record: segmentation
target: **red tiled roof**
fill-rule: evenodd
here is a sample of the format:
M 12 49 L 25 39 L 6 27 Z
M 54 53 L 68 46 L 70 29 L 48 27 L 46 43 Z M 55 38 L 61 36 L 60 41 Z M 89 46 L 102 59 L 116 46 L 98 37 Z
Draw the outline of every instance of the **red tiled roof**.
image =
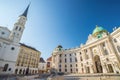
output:
M 46 61 L 52 61 L 52 57 L 50 57 L 46 59 L 48 60 Z

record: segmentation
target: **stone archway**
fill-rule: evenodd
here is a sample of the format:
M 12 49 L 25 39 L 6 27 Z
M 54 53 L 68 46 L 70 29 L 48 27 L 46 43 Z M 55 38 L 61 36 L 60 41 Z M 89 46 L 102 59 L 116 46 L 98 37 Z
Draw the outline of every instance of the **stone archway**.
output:
M 96 71 L 94 72 L 99 73 L 103 73 L 102 66 L 101 65 L 100 58 L 97 54 L 95 57 L 94 55 L 94 59 L 95 69 Z

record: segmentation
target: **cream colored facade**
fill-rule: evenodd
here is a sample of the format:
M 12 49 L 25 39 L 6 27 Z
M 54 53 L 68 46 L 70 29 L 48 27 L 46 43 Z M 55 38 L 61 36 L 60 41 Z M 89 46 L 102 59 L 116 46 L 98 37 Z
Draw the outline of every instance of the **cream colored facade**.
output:
M 81 45 L 80 46 L 80 47 L 69 49 L 63 49 L 61 45 L 60 45 L 56 48 L 55 49 L 52 54 L 52 67 L 56 69 L 58 72 L 73 73 L 78 73 L 82 74 L 91 73 L 120 73 L 120 27 L 116 29 L 111 33 L 109 33 L 101 27 L 98 27 L 98 26 L 94 29 L 93 33 L 88 36 L 88 39 L 86 43 Z
M 31 47 L 24 44 L 21 44 L 20 49 L 17 60 L 16 65 L 15 74 L 32 74 L 38 73 L 38 69 L 39 61 L 41 53 L 41 52 Z M 28 73 L 27 72 L 28 70 Z

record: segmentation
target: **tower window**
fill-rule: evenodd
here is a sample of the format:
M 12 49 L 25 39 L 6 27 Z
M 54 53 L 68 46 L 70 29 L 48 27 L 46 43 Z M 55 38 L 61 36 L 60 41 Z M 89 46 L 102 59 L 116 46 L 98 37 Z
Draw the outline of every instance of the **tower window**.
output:
M 21 31 L 21 27 L 20 26 L 19 31 Z
M 15 30 L 19 29 L 18 28 L 18 26 L 16 26 Z

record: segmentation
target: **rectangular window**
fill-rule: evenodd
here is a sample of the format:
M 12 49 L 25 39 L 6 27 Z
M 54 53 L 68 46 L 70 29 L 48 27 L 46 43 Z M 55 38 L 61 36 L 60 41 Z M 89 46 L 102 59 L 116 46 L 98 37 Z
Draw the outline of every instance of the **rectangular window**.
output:
M 83 61 L 82 57 L 80 57 L 80 60 Z
M 66 64 L 67 60 L 65 57 L 65 62 Z
M 59 69 L 59 72 L 61 72 L 61 69 Z
M 60 54 L 59 57 L 62 57 L 62 54 Z
M 67 72 L 67 69 L 65 69 L 65 72 Z
M 66 53 L 65 56 L 66 58 Z
M 77 58 L 75 56 L 75 62 L 77 62 Z
M 59 62 L 61 63 L 62 62 L 61 58 Z

